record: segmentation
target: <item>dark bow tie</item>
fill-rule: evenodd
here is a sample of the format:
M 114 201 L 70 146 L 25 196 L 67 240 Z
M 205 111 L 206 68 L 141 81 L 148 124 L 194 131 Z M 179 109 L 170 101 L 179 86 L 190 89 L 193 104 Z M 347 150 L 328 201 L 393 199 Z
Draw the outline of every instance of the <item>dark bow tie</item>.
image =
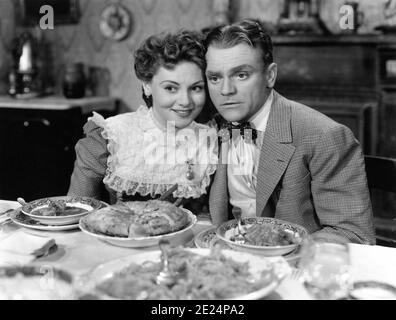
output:
M 255 141 L 257 137 L 257 130 L 253 128 L 252 127 L 250 122 L 245 121 L 245 122 L 234 124 L 230 122 L 227 122 L 223 124 L 222 129 L 227 130 L 229 133 L 229 137 L 232 138 L 233 134 L 241 135 L 245 140 L 246 141 L 251 141 L 255 142 Z

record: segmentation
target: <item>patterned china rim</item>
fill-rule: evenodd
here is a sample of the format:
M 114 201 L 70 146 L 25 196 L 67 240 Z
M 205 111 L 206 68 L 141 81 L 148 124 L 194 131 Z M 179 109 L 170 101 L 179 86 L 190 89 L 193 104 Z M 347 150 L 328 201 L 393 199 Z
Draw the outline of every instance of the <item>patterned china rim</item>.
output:
M 153 241 L 162 239 L 165 237 L 173 237 L 185 232 L 190 229 L 195 225 L 197 221 L 197 217 L 190 211 L 186 209 L 182 208 L 180 208 L 188 214 L 189 224 L 184 228 L 180 230 L 173 232 L 165 234 L 155 236 L 139 237 L 120 237 L 107 235 L 96 231 L 91 229 L 85 221 L 87 217 L 80 218 L 79 226 L 82 231 L 90 235 L 104 240 L 113 241 L 127 242 L 129 241 L 144 242 L 148 240 L 152 240 Z
M 226 232 L 233 229 L 237 229 L 237 222 L 235 219 L 226 222 L 219 226 L 216 230 L 216 235 L 222 240 L 235 246 L 252 249 L 265 249 L 265 250 L 293 248 L 298 246 L 298 244 L 293 244 L 277 246 L 260 246 L 248 244 L 240 244 L 236 243 L 225 236 Z M 274 218 L 264 217 L 251 217 L 247 218 L 243 218 L 241 223 L 245 225 L 252 224 L 270 224 L 279 226 L 279 225 L 294 232 L 299 234 L 302 238 L 308 235 L 307 230 L 303 227 L 299 225 L 282 220 Z
M 206 249 L 210 248 L 212 242 L 220 242 L 223 249 L 230 250 L 236 250 L 236 249 L 232 247 L 224 241 L 217 237 L 216 231 L 217 227 L 212 226 L 198 233 L 194 238 L 194 243 L 197 248 Z M 282 256 L 288 261 L 295 260 L 293 259 L 298 259 L 300 256 L 300 246 L 297 246 L 294 250 L 290 252 L 283 255 Z M 211 234 L 211 238 L 210 241 L 205 241 L 204 238 L 207 234 Z
M 194 238 L 194 243 L 197 248 L 205 249 L 210 248 L 211 248 L 212 244 L 212 242 L 220 242 L 222 246 L 224 246 L 226 249 L 233 250 L 233 248 L 229 246 L 226 242 L 217 237 L 216 232 L 216 227 L 212 226 L 198 233 Z M 204 238 L 208 236 L 209 235 L 210 239 L 209 241 Z
M 57 219 L 65 219 L 69 217 L 76 217 L 85 215 L 90 212 L 98 209 L 102 206 L 103 202 L 93 198 L 87 197 L 59 196 L 61 197 L 51 197 L 39 199 L 30 202 L 23 206 L 21 210 L 25 214 L 33 218 L 37 218 L 41 219 L 42 218 L 50 220 L 52 219 L 56 220 Z M 31 212 L 38 207 L 41 207 L 49 204 L 50 201 L 55 201 L 64 204 L 77 203 L 90 206 L 91 208 L 90 210 L 80 213 L 72 215 L 60 216 L 48 216 L 38 215 Z
M 76 229 L 79 227 L 79 224 L 59 225 L 56 226 L 43 224 L 38 221 L 31 218 L 27 215 L 23 213 L 20 209 L 16 209 L 15 211 L 11 213 L 10 217 L 13 222 L 18 225 L 24 227 L 31 229 L 33 229 L 45 231 L 60 231 Z

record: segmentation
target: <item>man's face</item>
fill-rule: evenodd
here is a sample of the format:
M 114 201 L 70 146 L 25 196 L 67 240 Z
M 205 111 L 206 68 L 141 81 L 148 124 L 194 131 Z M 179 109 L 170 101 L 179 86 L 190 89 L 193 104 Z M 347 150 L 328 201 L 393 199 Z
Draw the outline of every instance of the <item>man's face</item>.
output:
M 206 74 L 210 96 L 215 106 L 221 115 L 228 121 L 239 122 L 247 120 L 253 116 L 264 104 L 269 94 L 268 83 L 268 74 L 261 56 L 261 51 L 246 44 L 239 44 L 230 48 L 223 48 L 210 45 L 206 55 L 207 67 Z

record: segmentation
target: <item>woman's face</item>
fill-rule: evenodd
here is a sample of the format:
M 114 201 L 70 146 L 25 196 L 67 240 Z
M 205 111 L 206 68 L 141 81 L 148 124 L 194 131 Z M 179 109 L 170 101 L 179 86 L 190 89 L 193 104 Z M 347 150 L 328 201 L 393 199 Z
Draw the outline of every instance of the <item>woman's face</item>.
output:
M 176 128 L 180 129 L 189 125 L 200 113 L 204 105 L 206 98 L 204 76 L 202 70 L 195 63 L 189 62 L 181 62 L 172 70 L 161 67 L 152 79 L 150 83 L 145 84 L 145 90 L 148 94 L 152 94 L 153 102 L 153 114 L 156 121 L 162 126 L 166 127 L 168 121 L 174 121 Z

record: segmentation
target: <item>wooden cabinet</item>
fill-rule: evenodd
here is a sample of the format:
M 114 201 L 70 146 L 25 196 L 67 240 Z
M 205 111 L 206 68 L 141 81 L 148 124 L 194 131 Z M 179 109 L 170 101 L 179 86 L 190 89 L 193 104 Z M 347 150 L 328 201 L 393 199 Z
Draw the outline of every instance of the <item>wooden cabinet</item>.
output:
M 83 134 L 82 128 L 88 117 L 95 111 L 102 114 L 106 117 L 115 114 L 117 105 L 116 99 L 108 97 L 98 98 L 100 97 L 68 100 L 61 97 L 51 97 L 26 100 L 17 100 L 7 97 L 0 97 L 0 198 L 14 200 L 19 196 L 24 198 L 28 201 L 49 196 L 65 195 L 68 189 L 75 158 L 74 146 Z
M 389 90 L 396 90 L 396 37 L 381 35 L 345 35 L 323 36 L 295 35 L 297 36 L 277 36 L 273 37 L 274 47 L 274 58 L 278 66 L 278 79 L 275 87 L 279 92 L 289 98 L 305 104 L 322 112 L 337 121 L 349 127 L 360 142 L 365 154 L 374 154 L 386 156 L 394 156 L 396 151 L 396 141 L 392 134 L 396 129 L 395 120 L 396 101 L 391 101 Z

